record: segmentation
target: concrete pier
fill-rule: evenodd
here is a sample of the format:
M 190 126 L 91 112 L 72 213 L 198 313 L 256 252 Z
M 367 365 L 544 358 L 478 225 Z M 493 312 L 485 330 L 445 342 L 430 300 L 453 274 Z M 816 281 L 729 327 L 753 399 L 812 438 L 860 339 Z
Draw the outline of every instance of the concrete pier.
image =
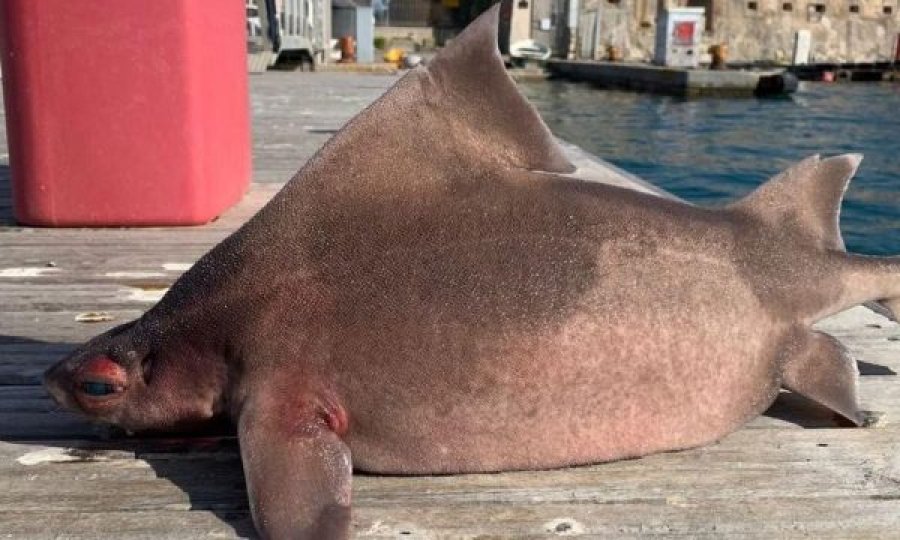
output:
M 590 82 L 604 87 L 687 97 L 715 96 L 722 97 L 747 97 L 786 94 L 796 91 L 796 79 L 780 70 L 770 71 L 713 70 L 672 68 L 643 64 L 579 60 L 562 60 L 552 59 L 547 62 L 547 68 L 553 76 L 578 81 Z
M 786 69 L 802 80 L 813 81 L 822 81 L 824 73 L 829 72 L 835 81 L 854 82 L 865 82 L 896 81 L 900 80 L 898 73 L 900 69 L 900 63 L 884 61 L 880 62 L 832 63 L 819 63 L 791 66 Z

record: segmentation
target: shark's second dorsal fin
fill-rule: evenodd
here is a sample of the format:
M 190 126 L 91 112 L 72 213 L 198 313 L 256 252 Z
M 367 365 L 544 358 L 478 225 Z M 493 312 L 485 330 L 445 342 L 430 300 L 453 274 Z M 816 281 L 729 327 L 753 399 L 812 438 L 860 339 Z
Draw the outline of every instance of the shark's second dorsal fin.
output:
M 747 212 L 776 227 L 789 227 L 800 231 L 822 247 L 827 249 L 844 250 L 844 244 L 839 228 L 839 217 L 841 201 L 850 180 L 854 175 L 862 159 L 860 154 L 848 154 L 820 160 L 818 155 L 807 158 L 768 181 L 744 198 L 729 207 L 734 210 Z

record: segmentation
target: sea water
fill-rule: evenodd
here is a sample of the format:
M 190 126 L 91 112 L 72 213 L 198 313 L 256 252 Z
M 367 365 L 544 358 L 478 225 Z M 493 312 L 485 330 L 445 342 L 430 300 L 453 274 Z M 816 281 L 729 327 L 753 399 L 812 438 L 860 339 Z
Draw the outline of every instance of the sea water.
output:
M 521 83 L 520 88 L 539 111 L 555 134 L 689 201 L 705 205 L 724 204 L 742 196 L 773 175 L 811 154 L 831 155 L 850 152 L 864 153 L 864 160 L 845 197 L 841 217 L 841 228 L 849 250 L 871 254 L 900 254 L 900 84 L 862 83 L 840 84 L 804 83 L 793 97 L 781 99 L 702 99 L 688 100 L 653 95 L 601 90 L 588 85 L 557 81 Z

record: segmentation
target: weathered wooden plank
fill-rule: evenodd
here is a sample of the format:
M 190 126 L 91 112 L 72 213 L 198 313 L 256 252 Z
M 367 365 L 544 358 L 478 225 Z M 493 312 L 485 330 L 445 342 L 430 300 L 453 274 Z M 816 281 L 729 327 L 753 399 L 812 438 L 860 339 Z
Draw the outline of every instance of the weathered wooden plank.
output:
M 111 316 L 113 320 L 95 323 L 85 323 L 75 320 L 82 310 L 60 310 L 51 312 L 45 311 L 27 310 L 12 312 L 4 311 L 0 307 L 0 354 L 14 345 L 18 350 L 39 352 L 60 343 L 74 343 L 140 316 L 150 305 L 142 303 L 131 308 L 122 310 L 110 309 L 103 310 Z
M 0 412 L 0 439 L 9 441 L 29 439 L 99 439 L 106 438 L 110 430 L 102 426 L 94 426 L 73 414 L 60 411 L 54 412 Z
M 202 538 L 212 538 L 221 539 L 246 537 L 252 532 L 252 523 L 247 513 L 230 515 L 229 524 L 210 511 L 161 510 L 95 513 L 73 512 L 56 512 L 50 503 L 45 512 L 39 514 L 18 512 L 7 512 L 0 514 L 0 523 L 7 538 L 26 538 L 35 540 L 72 539 L 94 540 L 98 538 L 109 538 L 135 540 L 182 540 Z
M 590 533 L 746 534 L 791 532 L 797 525 L 804 534 L 842 533 L 846 537 L 859 537 L 900 524 L 900 457 L 880 451 L 900 436 L 896 428 L 884 429 L 816 430 L 813 439 L 806 430 L 776 430 L 766 436 L 745 430 L 705 448 L 606 464 L 549 471 L 453 476 L 392 477 L 357 475 L 353 483 L 357 531 L 394 531 L 394 526 L 424 534 L 540 534 L 548 522 L 567 519 L 572 528 Z M 53 513 L 102 514 L 127 522 L 132 512 L 198 509 L 242 514 L 246 505 L 235 442 L 211 440 L 208 446 L 184 446 L 176 441 L 140 441 L 135 445 L 109 446 L 100 450 L 66 441 L 59 446 L 0 443 L 0 477 L 5 485 L 0 495 L 0 512 L 37 515 L 48 510 L 47 495 L 53 494 Z M 830 508 L 829 514 L 806 514 L 811 508 Z M 84 497 L 85 482 L 92 484 L 91 497 Z M 65 523 L 54 532 L 68 534 Z
M 174 278 L 211 248 L 211 243 L 172 246 L 141 243 L 136 247 L 125 249 L 107 245 L 97 246 L 83 246 L 79 249 L 71 249 L 67 252 L 49 253 L 44 249 L 32 247 L 5 248 L 3 261 L 0 265 L 0 282 L 14 284 L 68 283 L 87 281 L 111 281 L 115 279 L 133 279 L 146 277 L 161 277 Z M 41 252 L 40 258 L 34 257 L 35 252 Z M 50 260 L 54 266 L 47 266 Z
M 148 308 L 160 299 L 165 289 L 161 285 L 148 288 L 101 284 L 82 283 L 77 286 L 57 285 L 43 285 L 39 287 L 11 287 L 7 288 L 0 284 L 0 296 L 3 300 L 5 313 L 14 313 L 20 311 L 43 311 L 47 312 L 62 311 L 88 312 L 137 309 L 142 306 Z
M 131 228 L 127 227 L 92 228 L 36 228 L 9 226 L 0 227 L 0 245 L 6 246 L 31 245 L 41 245 L 66 247 L 66 240 L 75 240 L 80 244 L 112 244 L 117 239 L 127 239 L 137 235 L 152 241 L 175 244 L 180 232 L 199 238 L 221 236 L 247 220 L 281 188 L 283 184 L 271 183 L 264 184 L 254 183 L 240 202 L 221 216 L 203 226 L 174 228 L 154 227 Z M 294 165 L 295 170 L 300 168 L 305 160 L 298 158 Z M 0 185 L 7 189 L 4 180 L 0 177 Z
M 350 74 L 322 73 L 311 77 L 295 77 L 290 74 L 280 74 L 251 79 L 251 106 L 254 123 L 253 153 L 254 157 L 254 177 L 257 181 L 283 182 L 289 179 L 304 161 L 310 158 L 332 134 L 397 80 L 398 76 L 382 75 L 355 76 Z M 284 88 L 292 88 L 288 93 Z
M 391 506 L 357 506 L 354 510 L 353 537 L 358 538 L 463 539 L 542 538 L 574 536 L 605 539 L 670 538 L 815 539 L 854 540 L 890 539 L 897 525 L 896 502 L 877 500 L 863 502 L 852 499 L 795 499 L 762 501 L 752 505 L 723 501 L 699 503 L 674 499 L 668 504 L 635 503 L 619 506 L 554 504 L 517 508 L 487 504 L 438 508 L 415 503 Z M 39 514 L 6 512 L 2 517 L 5 532 L 12 538 L 48 539 L 55 538 L 89 539 L 104 538 L 129 539 L 179 539 L 247 537 L 253 533 L 248 515 L 235 511 L 219 511 L 220 517 L 211 511 L 149 510 L 130 510 L 126 512 L 58 512 L 48 509 Z
M 698 502 L 673 499 L 667 504 L 633 503 L 621 506 L 552 504 L 519 508 L 488 504 L 439 508 L 413 503 L 390 507 L 355 507 L 353 531 L 356 538 L 543 538 L 557 536 L 586 536 L 592 538 L 757 538 L 761 539 L 784 538 L 882 539 L 895 538 L 889 531 L 898 524 L 896 502 L 877 500 L 862 502 L 852 499 L 794 499 L 762 501 L 751 505 L 726 501 Z M 248 515 L 237 511 L 219 511 L 220 518 L 210 511 L 148 510 L 135 509 L 124 512 L 59 512 L 49 509 L 37 515 L 19 512 L 3 514 L 5 532 L 13 538 L 166 538 L 189 539 L 204 537 L 223 538 L 243 537 L 251 532 Z

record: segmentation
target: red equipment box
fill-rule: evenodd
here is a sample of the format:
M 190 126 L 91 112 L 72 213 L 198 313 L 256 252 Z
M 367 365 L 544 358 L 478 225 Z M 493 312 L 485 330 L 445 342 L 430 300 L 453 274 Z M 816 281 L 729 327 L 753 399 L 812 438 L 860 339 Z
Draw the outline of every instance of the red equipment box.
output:
M 211 220 L 242 197 L 251 177 L 245 6 L 242 0 L 199 1 L 195 0 L 3 0 L 0 4 L 0 47 L 15 217 L 24 224 L 46 226 L 111 226 L 200 224 Z

